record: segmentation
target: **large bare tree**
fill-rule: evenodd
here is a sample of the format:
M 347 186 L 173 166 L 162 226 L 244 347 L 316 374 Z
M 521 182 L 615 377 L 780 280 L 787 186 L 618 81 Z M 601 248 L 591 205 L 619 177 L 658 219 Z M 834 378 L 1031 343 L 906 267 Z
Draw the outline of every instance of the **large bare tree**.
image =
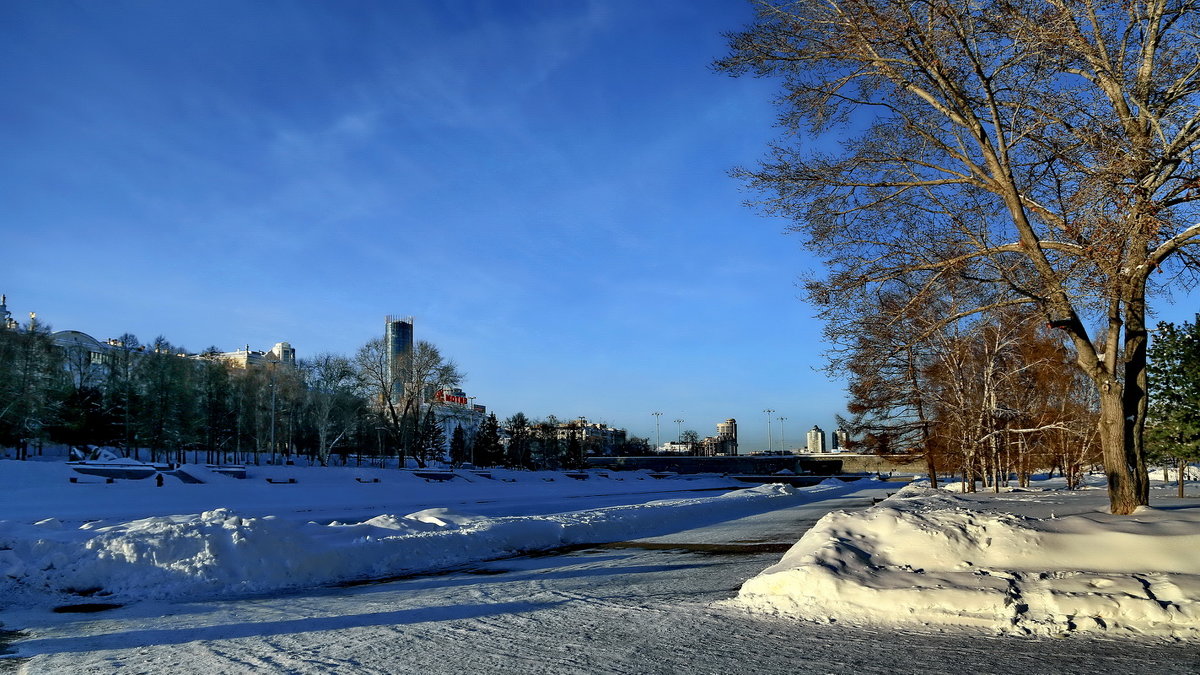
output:
M 1143 439 L 1146 404 L 1147 299 L 1162 281 L 1184 281 L 1200 231 L 1197 221 L 1200 175 L 1195 159 L 1200 138 L 1200 0 L 974 0 L 758 0 L 758 21 L 730 37 L 731 53 L 715 65 L 726 72 L 782 77 L 781 122 L 791 133 L 773 147 L 769 160 L 743 174 L 765 195 L 769 211 L 789 217 L 829 261 L 829 276 L 809 285 L 815 301 L 854 312 L 876 287 L 901 286 L 918 306 L 926 289 L 955 277 L 990 289 L 982 306 L 1030 303 L 1073 344 L 1077 363 L 1097 389 L 1101 410 L 1100 432 L 1113 513 L 1128 514 L 1149 498 Z M 803 146 L 809 137 L 836 130 L 843 133 L 840 149 L 821 153 Z
M 390 355 L 382 338 L 374 338 L 360 348 L 353 359 L 362 388 L 378 410 L 383 427 L 398 445 L 401 466 L 406 455 L 411 455 L 424 467 L 424 460 L 414 447 L 418 439 L 420 422 L 424 413 L 432 414 L 432 396 L 436 390 L 458 386 L 465 378 L 454 361 L 444 358 L 436 346 L 426 341 L 418 341 L 410 352 L 395 356 Z
M 361 400 L 355 393 L 356 377 L 352 361 L 344 356 L 326 352 L 300 362 L 298 368 L 305 382 L 307 403 L 306 410 L 309 423 L 316 432 L 316 456 L 322 466 L 327 465 L 334 447 L 352 432 L 357 421 Z

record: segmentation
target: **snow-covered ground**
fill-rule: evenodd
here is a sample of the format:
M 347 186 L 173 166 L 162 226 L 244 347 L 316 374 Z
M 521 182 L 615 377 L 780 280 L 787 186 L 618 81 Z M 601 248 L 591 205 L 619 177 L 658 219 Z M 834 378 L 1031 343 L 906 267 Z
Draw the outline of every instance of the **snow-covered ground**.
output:
M 746 518 L 857 494 L 881 497 L 902 487 L 894 483 L 830 481 L 810 488 L 751 487 L 716 476 L 655 479 L 642 472 L 595 474 L 583 481 L 563 474 L 495 471 L 490 479 L 468 474 L 448 482 L 430 482 L 397 469 L 250 467 L 250 479 L 237 480 L 189 467 L 204 483 L 138 481 L 68 480 L 72 473 L 63 463 L 0 461 L 0 602 L 10 629 L 75 625 L 49 611 L 55 606 L 91 603 L 169 608 L 218 599 L 251 603 L 287 591 L 438 571 L 478 569 L 487 562 L 570 546 L 639 540 L 653 549 L 654 537 L 735 521 L 741 529 Z M 1173 486 L 1157 487 L 1150 507 L 1129 518 L 1110 516 L 1102 487 L 1070 492 L 1044 481 L 1032 490 L 967 494 L 910 486 L 874 507 L 833 512 L 792 532 L 774 532 L 769 539 L 796 542 L 774 565 L 761 550 L 762 566 L 713 586 L 704 621 L 743 616 L 778 625 L 834 626 L 854 630 L 941 630 L 951 627 L 1017 635 L 1105 634 L 1200 640 L 1200 498 L 1176 500 Z M 687 577 L 713 561 L 671 567 L 671 588 L 687 588 Z M 752 551 L 761 534 L 736 535 L 725 529 L 719 536 Z M 40 653 L 17 644 L 18 655 Z M 296 631 L 313 630 L 301 619 Z
M 33 673 L 413 673 L 429 675 L 472 673 L 611 673 L 645 674 L 811 673 L 825 675 L 891 675 L 897 673 L 969 673 L 973 675 L 1035 673 L 1091 675 L 1106 673 L 1195 674 L 1200 647 L 1188 642 L 1070 639 L 887 628 L 875 629 L 792 620 L 721 605 L 747 579 L 778 560 L 783 551 L 830 510 L 862 510 L 896 486 L 890 485 L 646 539 L 476 564 L 457 572 L 349 587 L 312 589 L 279 595 L 179 603 L 140 602 L 97 614 L 58 614 L 43 608 L 14 609 L 2 617 L 22 632 L 11 636 L 9 669 Z
M 654 479 L 638 473 L 599 475 L 580 481 L 559 474 L 497 471 L 491 477 L 432 483 L 395 470 L 370 472 L 322 468 L 277 468 L 273 479 L 296 478 L 294 485 L 206 476 L 212 482 L 155 487 L 153 480 L 69 484 L 60 464 L 2 462 L 0 472 L 10 484 L 0 508 L 26 517 L 0 521 L 0 597 L 7 606 L 227 597 L 442 570 L 519 553 L 648 536 L 765 511 L 850 490 L 850 484 L 837 481 L 798 490 L 776 485 L 730 490 L 735 484 L 723 478 Z M 485 515 L 463 508 L 465 501 L 491 509 L 504 508 L 506 515 Z M 189 509 L 216 503 L 224 505 L 197 513 Z M 676 497 L 646 501 L 645 494 Z M 58 501 L 38 493 L 58 492 Z M 344 518 L 366 512 L 372 516 Z
M 1075 631 L 1164 636 L 1193 640 L 1200 638 L 1200 498 L 1176 499 L 1173 485 L 1156 488 L 1152 505 L 1127 518 L 1107 513 L 1107 495 L 1101 487 L 1069 492 L 1048 487 L 992 493 L 956 494 L 913 484 L 874 508 L 856 513 L 831 513 L 805 534 L 780 561 L 744 584 L 733 604 L 751 609 L 822 622 L 898 626 L 971 626 L 996 631 L 1057 635 Z
M 117 521 L 176 514 L 196 514 L 226 507 L 244 516 L 275 516 L 306 521 L 363 520 L 385 513 L 407 513 L 431 507 L 463 508 L 479 514 L 552 513 L 585 507 L 571 505 L 582 500 L 593 506 L 596 497 L 610 496 L 610 504 L 628 503 L 627 495 L 654 495 L 675 490 L 733 489 L 748 485 L 716 476 L 687 476 L 665 481 L 650 478 L 647 471 L 597 474 L 586 480 L 575 480 L 560 472 L 493 471 L 490 479 L 460 471 L 457 478 L 446 482 L 428 481 L 407 471 L 366 467 L 247 466 L 247 479 L 241 480 L 215 473 L 199 465 L 184 465 L 182 469 L 206 482 L 192 485 L 168 474 L 161 489 L 153 479 L 119 480 L 107 485 L 101 477 L 79 475 L 62 461 L 26 461 L 0 460 L 0 518 L 30 523 L 52 517 L 72 527 L 92 520 Z

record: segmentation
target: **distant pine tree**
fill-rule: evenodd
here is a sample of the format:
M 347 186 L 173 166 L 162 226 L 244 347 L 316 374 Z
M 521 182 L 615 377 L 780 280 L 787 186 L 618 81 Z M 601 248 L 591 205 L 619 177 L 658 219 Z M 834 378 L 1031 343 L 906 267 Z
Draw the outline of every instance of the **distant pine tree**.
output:
M 533 449 L 531 453 L 533 460 L 533 467 L 540 470 L 557 469 L 559 465 L 562 448 L 557 435 L 557 421 L 551 416 L 548 420 L 533 426 Z
M 456 425 L 451 437 L 450 444 L 450 460 L 452 465 L 456 467 L 461 465 L 470 461 L 470 456 L 465 433 L 461 425 Z
M 578 435 L 573 433 L 569 436 L 564 455 L 562 459 L 562 468 L 569 470 L 581 470 L 587 467 L 583 452 L 583 445 Z
M 418 458 L 422 464 L 429 462 L 443 459 L 446 451 L 446 437 L 442 424 L 436 419 L 431 406 L 424 416 L 418 430 L 416 442 L 416 451 Z
M 475 457 L 476 463 L 482 466 L 495 466 L 503 462 L 503 447 L 500 440 L 499 422 L 493 412 L 484 421 L 476 437 L 475 444 Z
M 531 428 L 527 418 L 522 412 L 517 412 L 505 422 L 510 439 L 506 464 L 513 468 L 529 468 L 530 462 Z

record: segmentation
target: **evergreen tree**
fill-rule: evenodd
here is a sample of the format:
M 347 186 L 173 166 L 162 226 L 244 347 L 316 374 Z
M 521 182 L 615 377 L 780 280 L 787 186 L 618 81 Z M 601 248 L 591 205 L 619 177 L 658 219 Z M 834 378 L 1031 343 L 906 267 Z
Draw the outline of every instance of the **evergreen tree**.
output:
M 138 412 L 141 403 L 139 394 L 137 378 L 137 362 L 140 343 L 134 334 L 126 333 L 117 338 L 118 344 L 106 355 L 105 362 L 107 370 L 104 386 L 105 406 L 111 416 L 112 424 L 111 432 L 107 435 L 106 444 L 112 444 L 122 449 L 124 456 L 139 459 Z
M 53 393 L 61 402 L 55 422 L 47 428 L 47 436 L 51 441 L 71 446 L 96 445 L 105 445 L 110 431 L 110 420 L 103 405 L 103 395 L 98 387 L 86 386 L 77 388 L 69 386 Z
M 465 433 L 461 425 L 456 425 L 451 437 L 450 444 L 450 460 L 452 465 L 457 467 L 470 461 L 470 455 Z
M 501 464 L 503 460 L 503 448 L 500 438 L 500 426 L 497 418 L 493 412 L 483 421 L 475 441 L 475 455 L 476 463 L 482 466 L 495 466 Z
M 56 419 L 46 429 L 47 435 L 53 442 L 74 446 L 93 445 L 105 445 L 109 431 L 102 390 L 102 370 L 93 359 L 93 352 L 86 345 L 73 344 L 57 349 L 60 363 L 65 370 L 51 379 L 56 385 L 50 397 L 58 402 Z
M 510 439 L 507 456 L 507 465 L 514 468 L 529 468 L 530 461 L 531 429 L 527 417 L 521 412 L 517 412 L 506 421 L 506 428 L 509 433 Z
M 1178 328 L 1173 323 L 1160 323 L 1149 352 L 1150 396 L 1148 439 L 1151 452 L 1161 461 L 1170 458 L 1176 460 L 1179 476 L 1178 486 L 1179 496 L 1183 497 L 1183 476 L 1187 462 L 1200 459 L 1200 314 L 1197 319 Z
M 584 451 L 583 444 L 577 433 L 571 433 L 568 438 L 564 455 L 562 459 L 562 468 L 569 470 L 582 470 L 588 467 L 584 458 Z
M 63 372 L 60 355 L 51 341 L 49 328 L 33 318 L 21 331 L 0 330 L 0 443 L 17 447 L 17 459 L 27 459 L 29 445 L 45 438 L 45 428 L 55 423 L 61 397 L 55 396 L 56 390 L 61 393 L 60 384 Z
M 416 457 L 422 468 L 429 461 L 443 460 L 446 450 L 446 439 L 444 430 L 441 424 L 436 418 L 431 405 L 426 411 L 418 428 L 416 440 Z
M 558 437 L 558 421 L 552 414 L 546 421 L 533 425 L 532 430 L 531 456 L 533 468 L 542 470 L 559 468 L 562 451 L 562 446 Z

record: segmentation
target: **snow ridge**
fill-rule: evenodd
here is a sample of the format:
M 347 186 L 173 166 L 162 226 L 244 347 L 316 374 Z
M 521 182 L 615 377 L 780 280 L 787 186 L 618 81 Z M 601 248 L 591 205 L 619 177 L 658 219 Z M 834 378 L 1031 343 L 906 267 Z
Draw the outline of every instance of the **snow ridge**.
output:
M 735 605 L 811 620 L 868 624 L 970 626 L 1017 633 L 1058 634 L 1080 630 L 1200 638 L 1200 525 L 1200 513 L 1144 510 L 1135 521 L 1098 513 L 1043 518 L 983 511 L 982 502 L 911 485 L 876 507 L 859 513 L 832 512 L 823 518 L 775 565 L 743 584 Z

